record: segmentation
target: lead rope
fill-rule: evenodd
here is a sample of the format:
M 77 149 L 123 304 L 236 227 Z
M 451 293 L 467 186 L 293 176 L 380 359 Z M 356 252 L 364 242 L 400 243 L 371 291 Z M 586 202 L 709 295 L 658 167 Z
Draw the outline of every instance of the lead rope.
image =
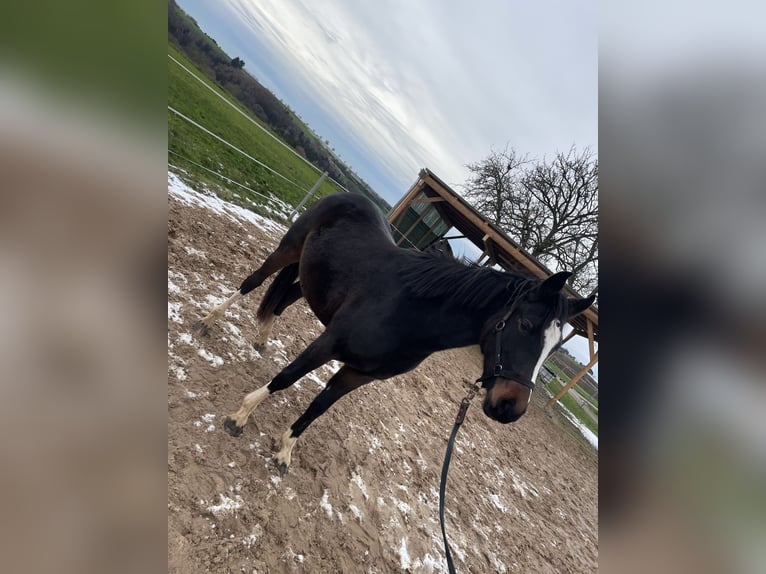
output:
M 474 382 L 465 398 L 461 402 L 459 410 L 449 439 L 442 469 L 439 494 L 439 513 L 449 574 L 456 574 L 446 534 L 444 518 L 444 499 L 446 483 L 449 465 L 454 444 L 457 433 L 464 419 L 470 404 L 480 388 L 481 378 Z

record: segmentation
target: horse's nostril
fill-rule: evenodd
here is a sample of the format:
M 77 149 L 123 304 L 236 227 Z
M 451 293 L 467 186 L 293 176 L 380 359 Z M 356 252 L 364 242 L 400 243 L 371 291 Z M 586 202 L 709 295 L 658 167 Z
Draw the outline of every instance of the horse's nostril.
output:
M 514 413 L 516 405 L 516 399 L 505 399 L 499 403 L 498 407 L 499 407 L 500 412 L 507 416 L 512 416 Z

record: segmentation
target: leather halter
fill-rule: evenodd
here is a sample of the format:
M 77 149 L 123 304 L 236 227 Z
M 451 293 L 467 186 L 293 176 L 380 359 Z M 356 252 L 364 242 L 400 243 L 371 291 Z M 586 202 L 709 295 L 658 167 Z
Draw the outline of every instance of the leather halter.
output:
M 513 313 L 518 307 L 522 299 L 532 289 L 526 289 L 515 297 L 513 302 L 508 310 L 496 324 L 494 328 L 495 336 L 495 362 L 493 370 L 490 374 L 484 374 L 475 381 L 482 383 L 482 387 L 487 388 L 487 381 L 499 377 L 512 380 L 532 390 L 536 384 L 529 378 L 524 376 L 517 372 L 505 368 L 502 363 L 502 333 L 507 325 L 508 321 Z M 523 286 L 516 291 L 520 291 L 525 287 Z

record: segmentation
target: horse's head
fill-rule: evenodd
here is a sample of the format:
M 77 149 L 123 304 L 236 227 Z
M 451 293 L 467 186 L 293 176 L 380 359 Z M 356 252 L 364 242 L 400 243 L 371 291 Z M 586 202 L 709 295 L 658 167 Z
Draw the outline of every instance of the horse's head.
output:
M 538 372 L 546 358 L 561 343 L 563 327 L 568 320 L 587 309 L 594 302 L 595 296 L 580 300 L 568 299 L 561 292 L 567 279 L 572 273 L 562 272 L 553 275 L 544 281 L 521 294 L 510 305 L 489 319 L 483 328 L 480 344 L 484 359 L 482 381 L 487 390 L 483 406 L 485 414 L 496 421 L 507 423 L 515 421 L 525 413 Z

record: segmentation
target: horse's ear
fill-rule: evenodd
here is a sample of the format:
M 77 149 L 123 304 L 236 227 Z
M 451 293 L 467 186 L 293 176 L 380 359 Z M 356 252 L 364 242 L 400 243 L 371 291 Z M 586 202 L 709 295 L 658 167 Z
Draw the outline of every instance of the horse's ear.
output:
M 567 271 L 553 274 L 542 282 L 539 287 L 539 292 L 542 297 L 553 295 L 559 292 L 564 286 L 567 279 L 573 274 Z
M 587 309 L 594 303 L 595 299 L 595 294 L 583 299 L 576 300 L 574 299 L 568 299 L 567 314 L 567 318 L 570 319 L 575 316 L 583 312 Z

